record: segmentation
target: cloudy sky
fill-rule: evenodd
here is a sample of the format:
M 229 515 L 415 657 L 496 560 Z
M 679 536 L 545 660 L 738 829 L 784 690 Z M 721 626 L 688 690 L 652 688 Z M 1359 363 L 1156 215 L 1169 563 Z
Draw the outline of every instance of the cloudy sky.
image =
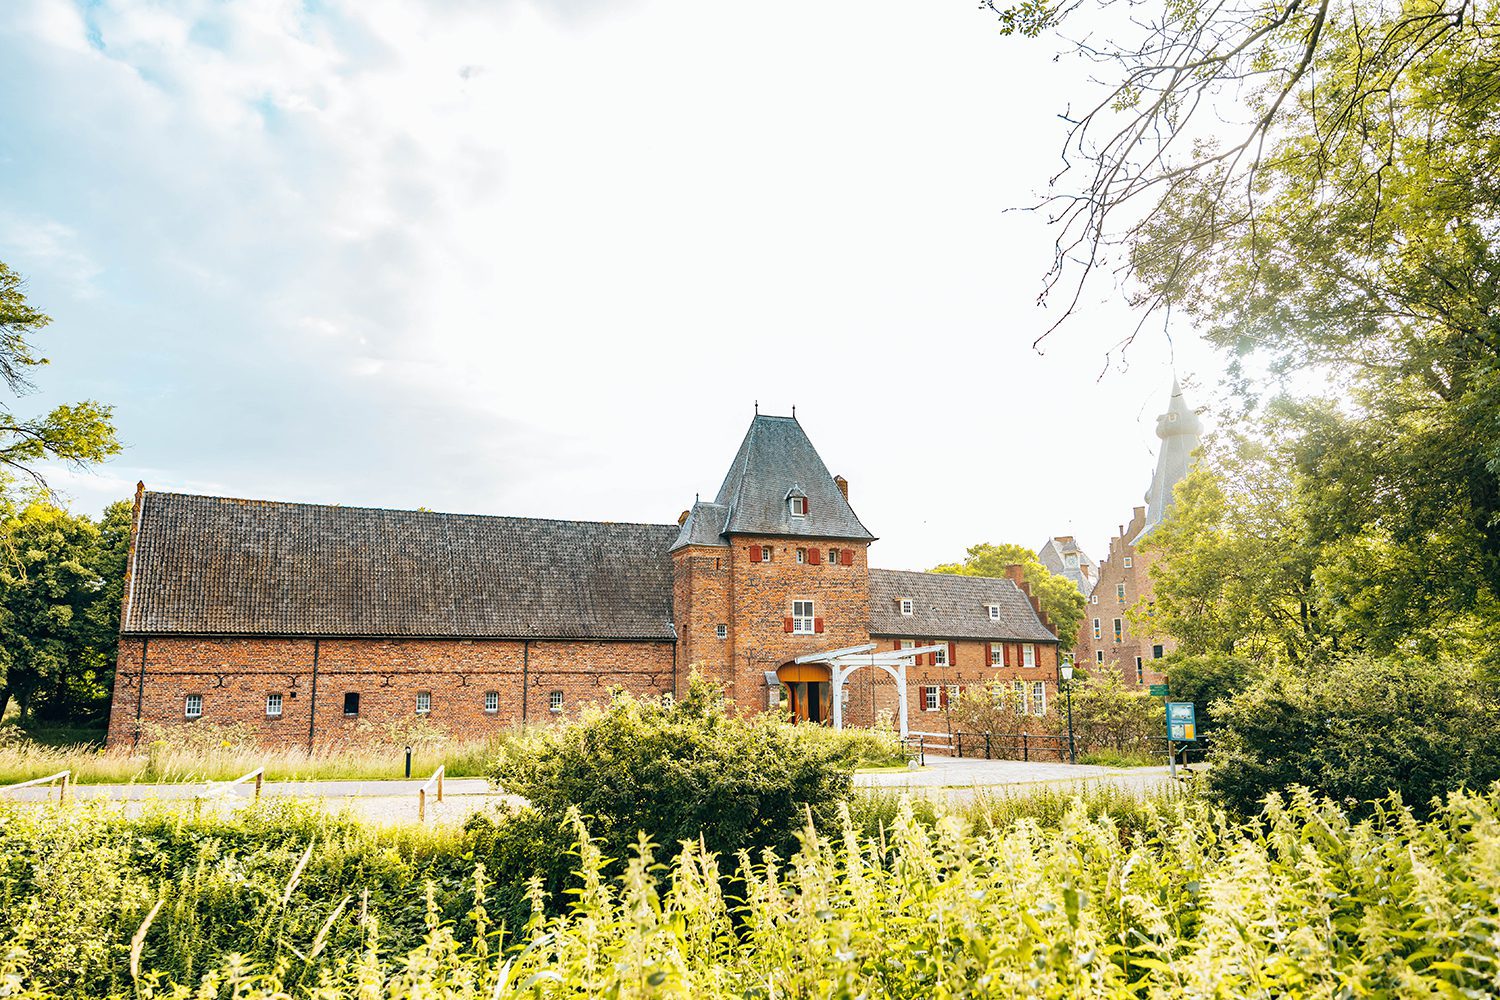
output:
M 1217 365 L 1186 328 L 1151 328 L 1118 365 L 1104 355 L 1136 322 L 1105 289 L 1039 353 L 1030 345 L 1053 315 L 1034 304 L 1053 238 L 1037 215 L 1006 210 L 1033 201 L 1056 166 L 1062 111 L 1090 95 L 1085 65 L 1055 57 L 1057 43 L 1005 39 L 971 0 L 767 0 L 751 5 L 682 0 L 6 0 L 0 7 L 0 258 L 25 275 L 31 300 L 51 315 L 41 392 L 18 403 L 21 413 L 84 397 L 114 403 L 125 452 L 99 471 L 54 477 L 79 509 L 94 511 L 134 486 L 252 497 L 585 519 L 672 521 L 697 492 L 713 495 L 754 411 L 797 414 L 833 471 L 849 477 L 854 507 L 878 536 L 875 564 L 922 569 L 984 539 L 1038 545 L 1051 534 L 1076 533 L 1096 555 L 1148 486 L 1155 450 L 1154 423 L 1176 369 L 1202 405 L 1217 395 Z

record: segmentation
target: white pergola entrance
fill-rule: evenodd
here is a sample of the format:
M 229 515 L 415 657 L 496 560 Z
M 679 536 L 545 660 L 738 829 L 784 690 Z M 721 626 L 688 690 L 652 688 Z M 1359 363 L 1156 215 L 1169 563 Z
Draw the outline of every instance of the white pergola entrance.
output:
M 825 664 L 830 671 L 831 716 L 834 729 L 842 729 L 842 694 L 845 682 L 851 674 L 861 667 L 875 667 L 884 670 L 897 684 L 900 734 L 904 739 L 908 734 L 908 711 L 906 669 L 916 656 L 947 649 L 946 644 L 877 652 L 875 642 L 862 645 L 802 656 L 793 660 L 792 664 Z

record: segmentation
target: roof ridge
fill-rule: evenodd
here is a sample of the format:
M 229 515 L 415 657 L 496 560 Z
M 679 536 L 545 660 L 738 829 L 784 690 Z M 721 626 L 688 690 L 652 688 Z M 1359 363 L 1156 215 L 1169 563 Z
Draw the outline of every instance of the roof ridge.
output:
M 676 525 L 664 523 L 594 519 L 554 518 L 536 516 L 436 510 L 402 507 L 336 504 L 215 495 L 164 490 L 146 490 L 142 497 L 163 496 L 222 501 L 238 504 L 309 508 L 358 512 L 402 513 L 446 517 L 480 518 L 497 520 L 541 522 L 555 524 L 590 525 L 610 525 L 676 529 Z

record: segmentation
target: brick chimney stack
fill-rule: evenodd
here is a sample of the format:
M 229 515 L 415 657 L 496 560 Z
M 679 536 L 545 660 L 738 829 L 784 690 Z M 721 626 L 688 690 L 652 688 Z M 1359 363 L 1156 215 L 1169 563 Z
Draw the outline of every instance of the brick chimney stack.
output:
M 839 490 L 843 497 L 847 503 L 849 494 L 848 489 L 848 481 L 840 475 L 835 475 L 834 480 Z

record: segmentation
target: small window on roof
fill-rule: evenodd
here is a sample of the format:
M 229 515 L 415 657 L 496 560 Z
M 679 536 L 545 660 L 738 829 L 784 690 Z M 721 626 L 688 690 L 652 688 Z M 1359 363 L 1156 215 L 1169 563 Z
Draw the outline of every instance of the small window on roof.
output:
M 989 604 L 987 607 L 989 619 L 993 621 L 998 621 L 1000 618 L 1000 608 L 998 604 Z
M 913 601 L 909 598 L 902 598 L 900 601 L 900 612 L 902 615 L 909 616 L 913 614 Z
M 789 498 L 789 508 L 791 516 L 798 517 L 806 516 L 807 510 L 807 498 L 799 496 L 793 496 Z

